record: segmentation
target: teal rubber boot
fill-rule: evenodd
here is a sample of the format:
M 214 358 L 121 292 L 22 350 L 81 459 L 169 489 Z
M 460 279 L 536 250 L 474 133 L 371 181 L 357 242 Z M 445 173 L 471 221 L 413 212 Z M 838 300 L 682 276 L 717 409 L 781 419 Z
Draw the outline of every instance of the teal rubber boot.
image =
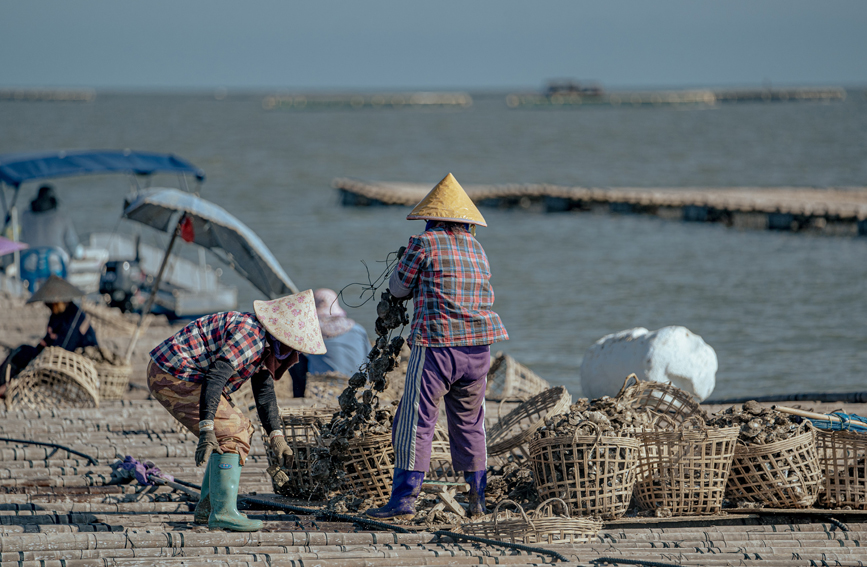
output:
M 211 510 L 209 495 L 210 491 L 209 483 L 210 479 L 210 475 L 211 461 L 209 460 L 205 468 L 205 473 L 202 482 L 199 500 L 194 513 L 194 522 L 197 524 L 207 525 L 208 523 Z
M 263 522 L 259 520 L 251 520 L 237 510 L 237 499 L 241 470 L 238 454 L 230 453 L 212 454 L 209 461 L 210 489 L 209 497 L 211 509 L 208 524 L 209 529 L 222 529 L 243 532 L 251 532 L 260 530 L 263 526 Z

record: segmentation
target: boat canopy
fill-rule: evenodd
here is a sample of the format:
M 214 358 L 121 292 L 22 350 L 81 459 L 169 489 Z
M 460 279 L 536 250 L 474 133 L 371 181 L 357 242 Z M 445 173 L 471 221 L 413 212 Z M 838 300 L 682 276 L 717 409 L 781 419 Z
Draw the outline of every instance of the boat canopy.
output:
M 198 181 L 203 181 L 205 177 L 204 171 L 185 160 L 171 154 L 163 154 L 125 150 L 75 150 L 71 151 L 51 151 L 27 153 L 0 154 L 0 181 L 17 189 L 22 183 L 46 178 L 117 172 L 139 175 L 150 175 L 156 172 L 171 172 L 194 175 Z
M 176 230 L 179 220 L 183 215 L 189 222 L 188 227 L 189 232 L 184 239 L 209 250 L 249 281 L 257 288 L 272 299 L 299 291 L 271 252 L 255 232 L 220 206 L 194 195 L 173 188 L 155 188 L 140 191 L 127 198 L 122 216 L 171 234 Z

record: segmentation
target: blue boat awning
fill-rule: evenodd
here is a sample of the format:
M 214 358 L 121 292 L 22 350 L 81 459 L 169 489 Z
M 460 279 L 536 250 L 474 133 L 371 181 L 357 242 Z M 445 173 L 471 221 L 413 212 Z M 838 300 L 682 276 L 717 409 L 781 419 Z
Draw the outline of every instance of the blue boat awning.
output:
M 45 178 L 116 172 L 140 175 L 150 175 L 156 172 L 166 172 L 187 173 L 195 176 L 199 181 L 203 181 L 205 177 L 203 170 L 184 160 L 171 154 L 163 154 L 125 150 L 77 150 L 73 151 L 53 151 L 32 153 L 0 154 L 0 181 L 14 187 L 19 187 L 22 183 Z

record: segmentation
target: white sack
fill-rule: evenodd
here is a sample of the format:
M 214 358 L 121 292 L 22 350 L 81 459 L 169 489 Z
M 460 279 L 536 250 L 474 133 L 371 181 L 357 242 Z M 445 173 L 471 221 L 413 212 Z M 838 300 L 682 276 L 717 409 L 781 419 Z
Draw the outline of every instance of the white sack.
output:
M 718 368 L 716 352 L 699 336 L 680 326 L 669 326 L 650 333 L 646 328 L 636 328 L 605 336 L 590 347 L 583 359 L 580 370 L 581 382 L 584 396 L 591 398 L 616 395 L 628 374 L 635 373 L 639 380 L 648 380 L 672 384 L 691 393 L 700 400 L 706 399 L 712 392 L 715 386 L 715 374 Z

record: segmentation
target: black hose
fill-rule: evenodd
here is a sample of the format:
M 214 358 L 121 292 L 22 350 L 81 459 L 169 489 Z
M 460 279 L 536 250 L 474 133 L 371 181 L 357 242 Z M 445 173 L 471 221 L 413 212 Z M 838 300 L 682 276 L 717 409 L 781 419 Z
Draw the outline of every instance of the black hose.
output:
M 820 393 L 804 393 L 771 395 L 755 397 L 738 397 L 709 400 L 705 400 L 702 404 L 738 404 L 753 401 L 770 403 L 775 402 L 806 401 L 812 401 L 830 403 L 863 403 L 867 402 L 867 392 L 832 393 L 822 392 Z
M 245 501 L 263 506 L 272 507 L 298 514 L 302 514 L 314 516 L 318 518 L 327 518 L 350 523 L 357 523 L 374 527 L 395 531 L 399 533 L 410 533 L 410 531 L 398 526 L 360 517 L 342 514 L 325 510 L 312 509 L 286 504 L 279 503 L 247 496 L 241 496 Z
M 596 565 L 606 564 L 625 565 L 637 565 L 651 567 L 682 567 L 681 565 L 669 563 L 646 560 L 606 557 L 602 557 L 591 560 L 590 563 Z
M 245 501 L 262 506 L 272 507 L 291 512 L 339 521 L 364 525 L 400 533 L 411 533 L 410 531 L 400 526 L 360 517 L 332 512 L 327 510 L 312 509 L 255 498 L 247 496 L 241 496 Z M 473 542 L 514 549 L 522 551 L 552 556 L 558 560 L 568 562 L 567 558 L 557 552 L 541 548 L 505 542 L 442 530 L 438 530 L 432 533 L 438 536 L 447 536 L 456 539 L 462 539 Z M 182 483 L 176 480 L 180 484 L 189 485 L 189 483 Z
M 196 484 L 176 479 L 175 478 L 174 482 L 180 485 L 191 488 L 201 491 L 201 486 Z
M 64 450 L 70 453 L 87 459 L 91 465 L 98 466 L 99 462 L 95 458 L 83 453 L 58 444 L 9 438 L 0 438 L 0 442 L 8 442 L 22 444 L 38 445 L 51 447 Z
M 439 536 L 447 536 L 456 539 L 463 539 L 471 542 L 482 543 L 488 545 L 504 547 L 522 551 L 552 556 L 559 561 L 568 562 L 567 558 L 557 552 L 547 549 L 506 542 L 462 534 L 455 533 L 450 531 L 439 530 L 432 533 Z
M 831 516 L 824 516 L 828 521 L 844 532 L 848 532 L 850 531 L 846 524 L 839 520 Z

